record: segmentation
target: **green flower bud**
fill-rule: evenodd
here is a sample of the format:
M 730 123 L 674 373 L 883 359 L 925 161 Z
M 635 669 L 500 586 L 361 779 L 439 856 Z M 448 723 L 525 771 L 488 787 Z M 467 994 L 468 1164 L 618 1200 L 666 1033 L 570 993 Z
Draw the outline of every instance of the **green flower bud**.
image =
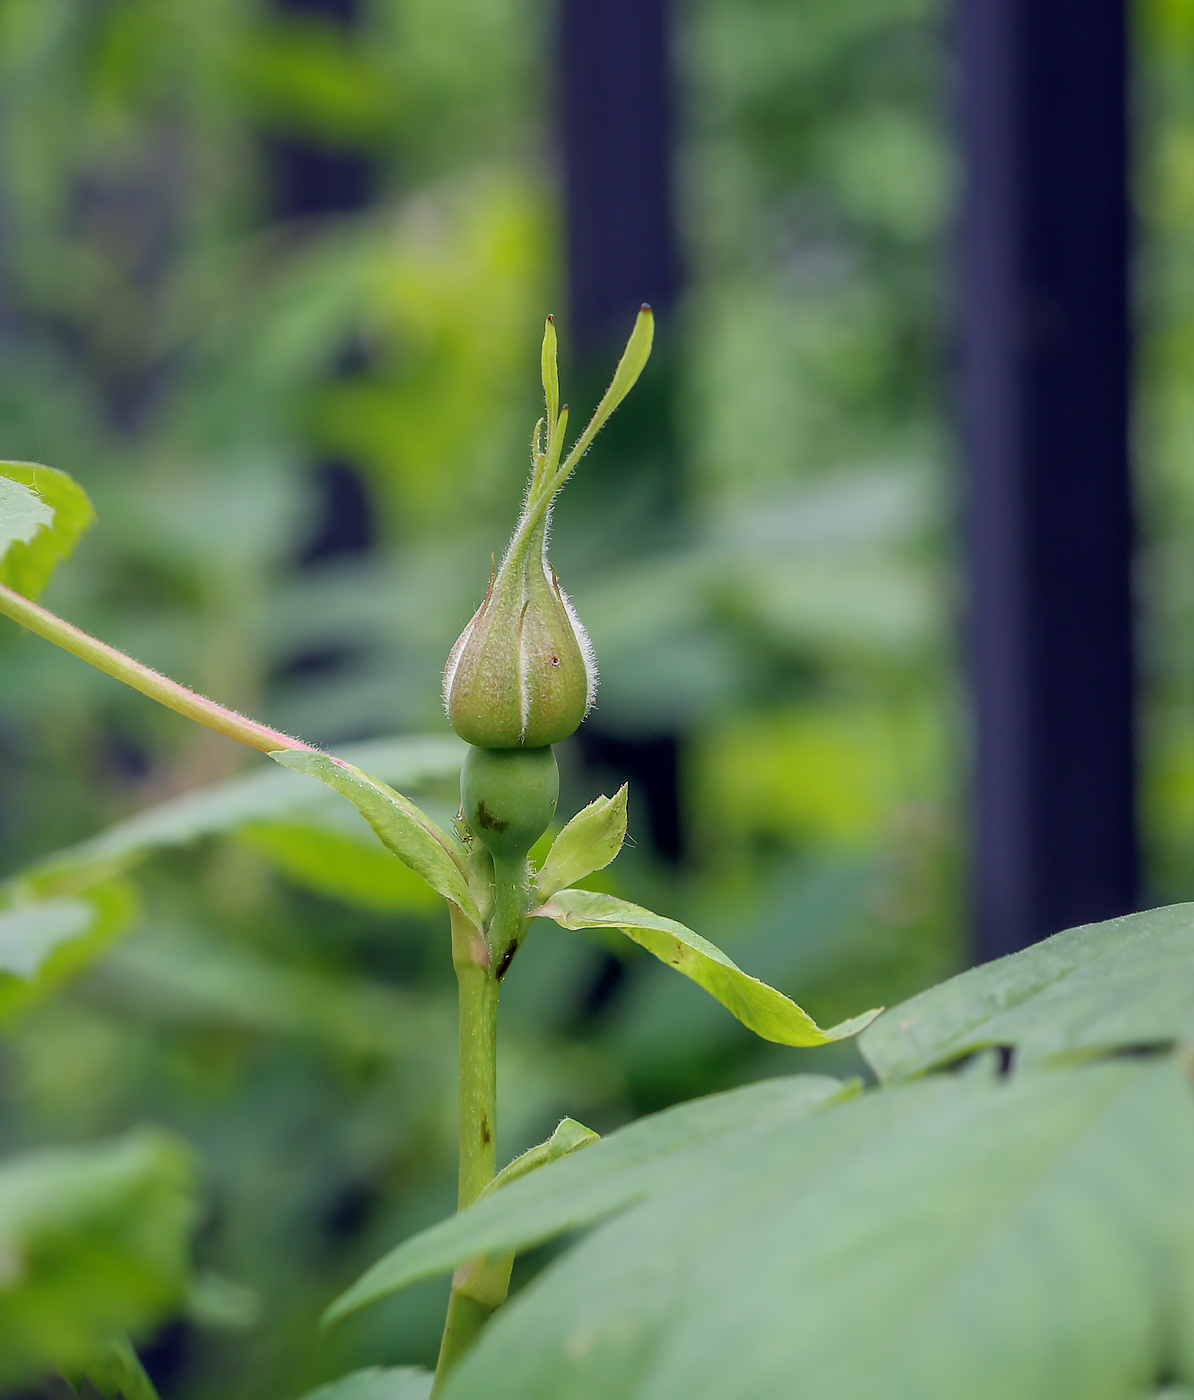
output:
M 547 828 L 555 812 L 559 786 L 558 767 L 551 747 L 494 749 L 469 747 L 461 772 L 461 791 L 463 814 L 471 830 L 496 859 L 524 857 Z
M 453 729 L 470 744 L 490 749 L 539 748 L 556 743 L 574 733 L 592 705 L 598 678 L 588 638 L 546 560 L 546 518 L 542 519 L 536 529 L 515 538 L 482 604 L 450 654 L 444 678 L 445 700 Z
M 444 698 L 450 721 L 458 735 L 474 746 L 489 749 L 543 748 L 572 735 L 592 706 L 598 677 L 588 637 L 547 561 L 547 541 L 553 500 L 603 425 L 634 384 L 649 355 L 654 328 L 650 308 L 643 307 L 610 387 L 589 424 L 561 463 L 568 410 L 559 404 L 555 329 L 549 316 L 543 343 L 543 379 L 547 413 L 534 432 L 531 479 L 518 525 L 481 605 L 451 651 L 444 674 Z

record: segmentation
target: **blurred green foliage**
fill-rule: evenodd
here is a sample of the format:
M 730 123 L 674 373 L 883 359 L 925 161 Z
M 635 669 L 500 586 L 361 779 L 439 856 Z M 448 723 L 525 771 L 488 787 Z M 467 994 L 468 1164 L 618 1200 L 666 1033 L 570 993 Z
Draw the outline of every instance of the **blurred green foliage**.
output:
M 101 521 L 47 591 L 54 610 L 208 694 L 321 744 L 416 732 L 445 736 L 438 672 L 515 520 L 536 404 L 541 315 L 563 301 L 545 5 L 517 0 L 370 0 L 355 28 L 251 0 L 1 0 L 0 37 L 0 451 L 71 471 L 92 495 Z M 652 430 L 626 410 L 562 507 L 553 555 L 594 641 L 603 676 L 595 725 L 625 741 L 679 734 L 686 854 L 677 864 L 654 852 L 641 796 L 631 789 L 633 847 L 590 883 L 688 922 L 827 1023 L 914 991 L 961 961 L 957 883 L 958 738 L 950 644 L 953 608 L 940 380 L 943 242 L 950 192 L 937 9 L 925 0 L 696 0 L 678 16 L 681 214 L 691 280 L 673 335 L 679 488 L 663 522 L 617 452 Z M 454 992 L 444 916 L 417 883 L 329 807 L 318 820 L 264 812 L 230 839 L 202 826 L 85 895 L 109 911 L 54 952 L 34 983 L 8 970 L 0 1118 L 4 1152 L 110 1137 L 147 1121 L 182 1133 L 203 1163 L 197 1292 L 182 1322 L 138 1338 L 168 1400 L 289 1400 L 346 1368 L 433 1360 L 445 1291 L 427 1284 L 321 1338 L 313 1323 L 330 1298 L 395 1241 L 449 1211 L 454 1195 Z M 564 1112 L 604 1129 L 677 1098 L 778 1071 L 855 1068 L 852 1048 L 800 1053 L 761 1045 L 701 993 L 623 946 L 540 924 L 503 989 L 501 1160 L 544 1137 Z M 15 872 L 152 804 L 239 773 L 248 757 L 7 625 L 0 632 L 4 869 Z M 377 194 L 361 213 L 281 218 L 280 171 L 293 144 L 367 157 Z M 373 547 L 321 556 L 323 462 L 348 463 L 369 496 Z M 563 815 L 615 780 L 565 745 Z M 447 820 L 455 798 L 441 765 L 410 789 Z

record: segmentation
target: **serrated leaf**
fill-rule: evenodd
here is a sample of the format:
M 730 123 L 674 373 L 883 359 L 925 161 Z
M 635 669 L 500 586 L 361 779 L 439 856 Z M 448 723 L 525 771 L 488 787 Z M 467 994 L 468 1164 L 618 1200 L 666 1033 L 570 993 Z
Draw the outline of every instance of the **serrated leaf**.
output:
M 176 1137 L 159 1131 L 140 1130 L 108 1144 L 28 1153 L 0 1165 L 0 1384 L 55 1367 L 66 1371 L 87 1369 L 108 1348 L 113 1336 L 154 1323 L 183 1293 L 194 1208 L 191 1153 Z
M 1194 904 L 1180 904 L 1068 930 L 1014 954 L 967 971 L 888 1011 L 860 1040 L 860 1049 L 882 1079 L 905 1078 L 990 1045 L 1015 1046 L 1018 1063 L 1025 1066 L 1102 1053 L 1121 1047 L 1194 1038 Z
M 86 493 L 67 473 L 35 463 L 0 462 L 0 582 L 27 598 L 34 599 L 40 594 L 58 562 L 68 557 L 80 537 L 94 520 L 94 512 Z
M 627 1215 L 599 1227 L 548 1269 L 494 1318 L 444 1386 L 444 1400 L 811 1400 L 958 1400 L 1124 1400 L 1153 1376 L 1194 1374 L 1194 1092 L 1174 1063 L 1116 1062 L 998 1081 L 987 1075 L 945 1076 L 866 1095 L 706 1154 L 703 1171 L 669 1182 Z M 528 1194 L 566 1163 L 522 1182 Z
M 609 865 L 619 852 L 625 838 L 628 787 L 624 785 L 613 798 L 599 797 L 572 818 L 558 834 L 536 878 L 535 888 L 539 901 L 545 901 L 562 889 Z
M 230 833 L 249 824 L 315 816 L 342 805 L 332 793 L 307 781 L 303 774 L 284 772 L 271 764 L 246 775 L 211 784 L 152 807 L 75 846 L 45 858 L 7 883 L 11 886 L 29 885 L 42 892 L 72 892 L 129 866 L 159 850 L 187 845 L 207 837 Z M 416 737 L 382 740 L 346 747 L 342 754 L 353 763 L 362 763 L 388 781 L 414 787 L 458 774 L 465 746 L 455 738 Z
M 426 1400 L 430 1396 L 433 1377 L 431 1372 L 411 1367 L 385 1368 L 374 1367 L 354 1372 L 308 1393 L 302 1400 Z
M 407 798 L 343 760 L 306 750 L 285 750 L 270 755 L 279 765 L 318 779 L 351 801 L 388 849 L 445 898 L 456 904 L 468 919 L 480 928 L 482 920 L 466 879 L 467 853 L 460 839 L 444 831 Z
M 683 925 L 607 894 L 578 890 L 562 890 L 533 912 L 537 915 L 551 918 L 567 929 L 615 928 L 706 990 L 748 1028 L 765 1040 L 792 1046 L 816 1046 L 848 1037 L 858 1033 L 880 1013 L 871 1010 L 824 1031 L 805 1011 L 780 992 L 744 972 L 711 943 Z
M 823 1076 L 801 1076 L 762 1082 L 678 1106 L 622 1128 L 579 1152 L 547 1165 L 484 1196 L 465 1211 L 409 1239 L 371 1267 L 361 1279 L 331 1305 L 324 1320 L 330 1322 L 424 1278 L 452 1270 L 469 1258 L 532 1246 L 625 1209 L 698 1167 L 703 1152 L 731 1139 L 745 1141 L 760 1125 L 790 1122 L 853 1092 L 853 1087 Z

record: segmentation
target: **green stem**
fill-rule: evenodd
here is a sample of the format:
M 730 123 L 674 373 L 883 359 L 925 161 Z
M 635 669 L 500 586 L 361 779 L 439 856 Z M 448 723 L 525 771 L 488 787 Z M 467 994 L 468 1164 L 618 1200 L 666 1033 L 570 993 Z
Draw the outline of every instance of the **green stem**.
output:
M 312 746 L 238 714 L 164 676 L 123 653 L 91 636 L 5 586 L 0 585 L 0 612 L 37 634 L 165 706 L 226 736 L 263 752 L 294 749 L 311 750 Z
M 471 925 L 453 908 L 453 957 L 459 992 L 459 1167 L 458 1208 L 462 1211 L 475 1201 L 496 1174 L 496 1036 L 499 983 L 527 930 L 529 868 L 525 856 L 494 861 L 494 913 L 486 944 L 480 944 Z M 458 1270 L 453 1281 L 432 1394 L 439 1392 L 445 1377 L 507 1294 L 513 1255 L 472 1259 Z

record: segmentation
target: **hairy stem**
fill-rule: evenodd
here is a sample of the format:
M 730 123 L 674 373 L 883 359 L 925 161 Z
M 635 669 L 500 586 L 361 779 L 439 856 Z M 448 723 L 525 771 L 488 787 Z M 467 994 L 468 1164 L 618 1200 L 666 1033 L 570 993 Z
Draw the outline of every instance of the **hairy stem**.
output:
M 225 736 L 265 753 L 286 749 L 310 750 L 312 746 L 247 718 L 179 684 L 77 628 L 7 587 L 0 584 L 0 612 L 37 634 L 165 706 Z

